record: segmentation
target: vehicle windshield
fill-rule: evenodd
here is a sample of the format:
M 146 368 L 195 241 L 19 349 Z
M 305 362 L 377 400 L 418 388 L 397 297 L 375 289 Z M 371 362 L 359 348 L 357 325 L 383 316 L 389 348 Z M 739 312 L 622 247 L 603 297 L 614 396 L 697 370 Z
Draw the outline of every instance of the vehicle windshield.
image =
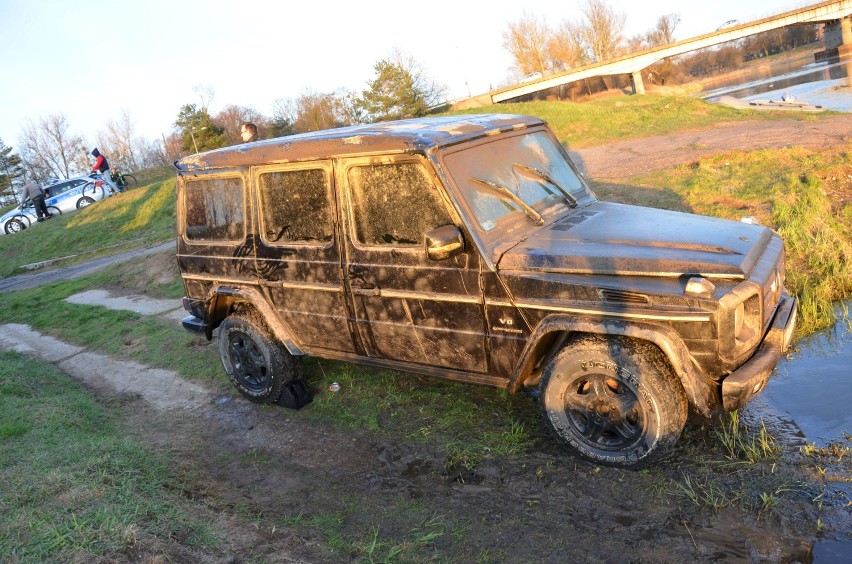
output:
M 540 223 L 535 219 L 552 212 L 551 208 L 556 206 L 558 211 L 577 206 L 578 202 L 591 196 L 573 169 L 566 160 L 561 150 L 546 131 L 535 131 L 524 134 L 498 137 L 486 143 L 482 143 L 445 155 L 443 161 L 449 174 L 455 182 L 481 230 L 487 232 L 496 228 L 500 221 L 513 215 L 528 216 L 532 223 Z

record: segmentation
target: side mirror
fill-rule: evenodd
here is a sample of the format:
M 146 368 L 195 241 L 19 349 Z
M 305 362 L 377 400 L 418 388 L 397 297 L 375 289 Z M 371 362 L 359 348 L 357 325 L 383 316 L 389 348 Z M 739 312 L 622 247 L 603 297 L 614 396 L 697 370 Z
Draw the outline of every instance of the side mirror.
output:
M 427 255 L 429 259 L 436 261 L 448 259 L 464 252 L 465 247 L 463 234 L 459 228 L 454 225 L 446 225 L 428 231 L 425 235 L 425 242 Z

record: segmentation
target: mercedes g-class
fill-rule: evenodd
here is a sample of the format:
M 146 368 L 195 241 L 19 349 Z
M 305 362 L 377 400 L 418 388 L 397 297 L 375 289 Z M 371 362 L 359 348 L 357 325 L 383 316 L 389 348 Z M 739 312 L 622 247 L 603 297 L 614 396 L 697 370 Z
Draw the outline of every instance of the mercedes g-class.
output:
M 663 455 L 679 438 L 690 410 L 705 417 L 739 408 L 764 387 L 791 338 L 796 319 L 796 301 L 784 291 L 784 245 L 770 228 L 689 214 L 599 201 L 544 121 L 530 116 L 470 115 L 419 119 L 342 128 L 254 142 L 189 156 L 176 162 L 178 178 L 178 260 L 186 291 L 184 326 L 211 339 L 216 328 L 222 365 L 233 383 L 248 399 L 300 407 L 311 398 L 300 376 L 302 355 L 362 363 L 503 388 L 511 392 L 527 389 L 537 396 L 544 419 L 559 441 L 580 456 L 608 465 L 637 466 Z

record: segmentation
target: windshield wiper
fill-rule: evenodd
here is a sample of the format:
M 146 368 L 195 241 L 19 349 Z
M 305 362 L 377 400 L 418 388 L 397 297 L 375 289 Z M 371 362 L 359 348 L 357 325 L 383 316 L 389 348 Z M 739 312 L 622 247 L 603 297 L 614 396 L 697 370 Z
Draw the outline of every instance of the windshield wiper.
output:
M 575 208 L 578 206 L 578 202 L 577 198 L 559 184 L 546 172 L 522 163 L 514 163 L 512 168 L 518 170 L 523 176 L 531 177 L 538 182 L 542 180 L 552 185 L 563 194 L 568 201 L 570 207 Z
M 524 213 L 538 225 L 544 225 L 544 218 L 534 209 L 508 188 L 502 185 L 486 180 L 470 176 L 470 180 L 486 188 L 502 197 L 501 199 L 507 199 L 521 208 Z

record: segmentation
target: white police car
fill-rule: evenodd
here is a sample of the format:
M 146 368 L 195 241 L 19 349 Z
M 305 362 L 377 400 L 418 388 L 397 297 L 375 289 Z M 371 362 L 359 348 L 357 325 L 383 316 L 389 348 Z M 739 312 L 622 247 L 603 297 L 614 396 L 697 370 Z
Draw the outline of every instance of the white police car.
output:
M 98 175 L 85 175 L 64 180 L 45 186 L 45 190 L 49 193 L 45 200 L 49 213 L 55 216 L 85 207 L 112 194 L 110 188 L 104 184 Z M 22 209 L 16 207 L 0 217 L 1 234 L 13 234 L 37 223 L 37 215 L 31 203 Z

